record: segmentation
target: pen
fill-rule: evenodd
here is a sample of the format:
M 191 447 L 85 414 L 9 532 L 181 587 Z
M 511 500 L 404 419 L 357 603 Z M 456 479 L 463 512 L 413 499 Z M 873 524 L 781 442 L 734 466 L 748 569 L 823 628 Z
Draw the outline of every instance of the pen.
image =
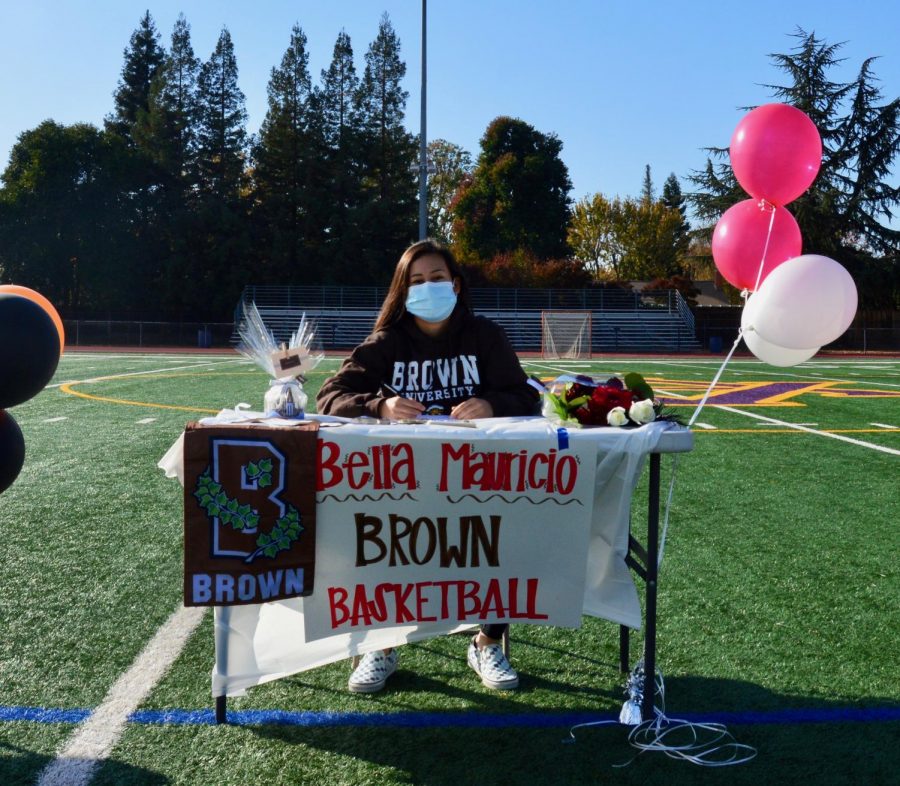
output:
M 402 397 L 402 395 L 395 389 L 386 383 L 382 383 L 381 386 L 382 390 L 390 394 L 391 396 Z

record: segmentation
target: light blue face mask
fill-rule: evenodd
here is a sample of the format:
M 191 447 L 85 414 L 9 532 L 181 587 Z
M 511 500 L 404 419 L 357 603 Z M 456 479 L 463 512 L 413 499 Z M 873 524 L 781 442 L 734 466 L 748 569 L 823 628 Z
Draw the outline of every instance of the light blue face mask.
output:
M 453 288 L 453 283 L 448 281 L 440 281 L 438 282 L 426 282 L 410 286 L 406 301 L 406 309 L 415 316 L 420 318 L 427 322 L 440 322 L 450 316 L 457 302 L 457 296 Z

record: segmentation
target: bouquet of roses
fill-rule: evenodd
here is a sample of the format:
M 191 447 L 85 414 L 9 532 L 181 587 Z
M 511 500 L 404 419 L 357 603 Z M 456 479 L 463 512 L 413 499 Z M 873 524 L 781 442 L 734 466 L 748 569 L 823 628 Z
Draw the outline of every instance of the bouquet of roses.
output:
M 543 415 L 555 422 L 567 425 L 586 426 L 638 426 L 658 420 L 679 422 L 678 417 L 664 411 L 664 405 L 655 399 L 653 390 L 640 374 L 630 373 L 621 378 L 613 376 L 603 383 L 584 375 L 558 377 L 544 391 Z

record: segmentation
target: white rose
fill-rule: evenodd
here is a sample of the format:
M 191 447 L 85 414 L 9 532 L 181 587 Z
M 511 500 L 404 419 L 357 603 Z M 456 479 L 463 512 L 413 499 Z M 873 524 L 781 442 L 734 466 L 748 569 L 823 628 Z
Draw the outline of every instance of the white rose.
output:
M 625 425 L 628 420 L 625 410 L 622 406 L 612 408 L 607 415 L 607 421 L 609 425 L 619 427 Z
M 639 424 L 643 424 L 652 422 L 656 419 L 656 415 L 652 399 L 646 399 L 633 402 L 629 410 L 629 416 L 632 421 Z

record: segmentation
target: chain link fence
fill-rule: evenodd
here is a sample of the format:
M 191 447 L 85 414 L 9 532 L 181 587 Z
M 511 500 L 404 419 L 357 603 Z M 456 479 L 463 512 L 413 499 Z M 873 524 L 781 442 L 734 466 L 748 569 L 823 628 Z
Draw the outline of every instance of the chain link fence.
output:
M 95 320 L 64 320 L 67 345 L 79 347 L 214 348 L 225 348 L 233 345 L 235 325 L 231 322 L 182 322 Z M 726 351 L 735 340 L 740 323 L 740 308 L 697 308 L 696 339 L 704 349 L 714 353 Z M 900 321 L 892 327 L 853 326 L 825 349 L 832 350 L 862 352 L 900 352 Z M 328 335 L 322 334 L 326 349 L 333 349 L 336 345 L 329 345 Z
M 64 320 L 67 346 L 163 347 L 183 348 L 190 347 L 209 348 L 230 346 L 234 323 L 194 322 L 129 321 L 106 320 Z

